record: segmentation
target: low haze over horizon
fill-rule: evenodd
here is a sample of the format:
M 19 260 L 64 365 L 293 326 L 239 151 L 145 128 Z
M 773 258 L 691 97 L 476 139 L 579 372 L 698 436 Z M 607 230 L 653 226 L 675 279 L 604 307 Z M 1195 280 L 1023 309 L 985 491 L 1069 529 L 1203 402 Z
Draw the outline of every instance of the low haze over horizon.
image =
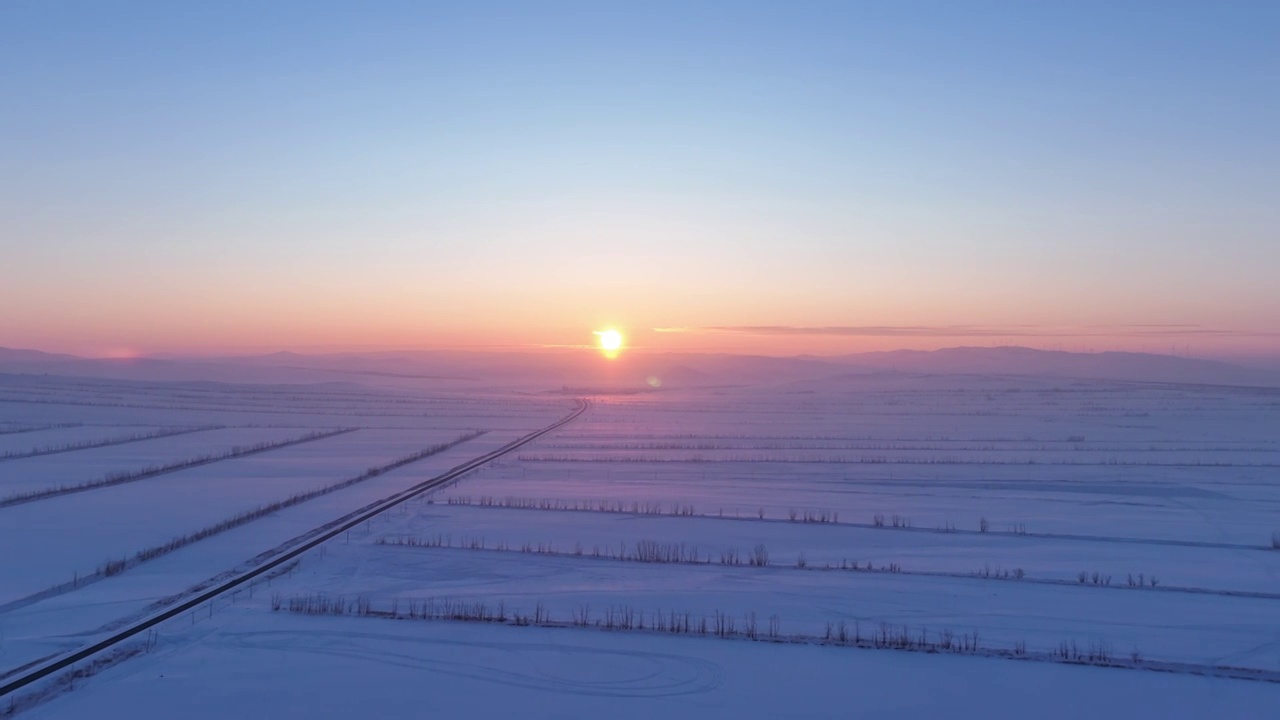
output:
M 1211 357 L 1280 356 L 1280 241 L 1280 101 L 1274 91 L 1280 7 L 1273 3 L 1132 2 L 464 3 L 227 2 L 218 4 L 11 2 L 0 8 L 0 92 L 10 100 L 0 120 L 0 239 L 4 252 L 0 346 L 99 356 L 447 348 L 497 349 L 592 345 L 594 330 L 619 328 L 629 347 L 657 351 L 828 355 L 900 348 L 1015 345 L 1068 350 L 1126 350 Z

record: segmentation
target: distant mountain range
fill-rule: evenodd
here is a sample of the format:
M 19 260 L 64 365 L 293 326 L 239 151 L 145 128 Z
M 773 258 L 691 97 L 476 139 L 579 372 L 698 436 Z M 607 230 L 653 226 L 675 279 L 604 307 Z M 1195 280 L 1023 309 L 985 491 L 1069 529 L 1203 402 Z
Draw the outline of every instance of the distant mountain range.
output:
M 775 357 L 725 354 L 628 352 L 610 362 L 590 350 L 509 352 L 441 351 L 311 354 L 287 352 L 237 357 L 102 359 L 0 348 L 0 372 L 84 376 L 150 381 L 199 381 L 295 383 L 348 382 L 382 385 L 423 384 L 461 389 L 478 387 L 581 388 L 668 388 L 734 385 L 777 385 L 893 374 L 903 376 L 970 375 L 1007 375 L 1248 386 L 1280 387 L 1280 370 L 1246 367 L 1223 362 L 1155 354 L 1120 352 L 1083 353 L 1039 350 L 1020 347 L 960 347 L 929 351 L 902 350 L 827 357 Z
M 996 375 L 1034 375 L 1143 381 L 1240 385 L 1280 385 L 1280 372 L 1216 361 L 1156 354 L 1111 351 L 1095 353 L 1038 350 L 1024 347 L 958 347 L 929 351 L 900 350 L 841 356 L 838 360 L 858 367 L 888 369 L 903 372 Z

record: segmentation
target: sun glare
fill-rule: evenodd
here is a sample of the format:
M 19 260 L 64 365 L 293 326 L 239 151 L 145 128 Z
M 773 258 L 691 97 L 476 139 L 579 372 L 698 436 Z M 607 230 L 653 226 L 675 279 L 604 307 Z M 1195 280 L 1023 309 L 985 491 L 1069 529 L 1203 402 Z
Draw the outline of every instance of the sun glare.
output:
M 624 339 L 621 333 L 617 329 L 610 328 L 600 331 L 596 331 L 597 342 L 600 349 L 606 357 L 613 358 L 617 356 L 624 344 Z
M 621 349 L 623 342 L 623 337 L 616 329 L 609 329 L 599 333 L 599 342 L 602 349 L 615 351 Z

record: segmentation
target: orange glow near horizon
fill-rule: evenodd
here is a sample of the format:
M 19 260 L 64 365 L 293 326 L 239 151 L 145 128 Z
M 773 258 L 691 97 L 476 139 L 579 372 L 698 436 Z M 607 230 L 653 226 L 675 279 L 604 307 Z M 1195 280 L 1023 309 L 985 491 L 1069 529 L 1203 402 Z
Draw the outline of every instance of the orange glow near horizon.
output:
M 274 312 L 252 314 L 247 306 L 223 307 L 232 301 L 210 301 L 202 312 L 182 307 L 178 301 L 148 307 L 106 308 L 100 318 L 65 317 L 41 324 L 36 316 L 16 316 L 0 333 L 0 347 L 60 352 L 93 357 L 130 358 L 159 354 L 189 356 L 249 355 L 288 351 L 306 354 L 448 350 L 514 352 L 561 348 L 597 351 L 611 360 L 632 353 L 718 353 L 781 356 L 807 355 L 826 356 L 901 349 L 930 350 L 947 347 L 1016 345 L 1048 350 L 1089 351 L 1116 350 L 1210 357 L 1276 356 L 1280 349 L 1280 334 L 1257 321 L 1226 327 L 1210 324 L 1211 318 L 1188 318 L 1205 324 L 1170 325 L 1152 324 L 1157 318 L 1143 318 L 1144 324 L 1122 324 L 1127 318 L 1091 318 L 1092 324 L 1032 323 L 1030 318 L 999 317 L 1001 324 L 957 325 L 951 316 L 941 322 L 918 324 L 919 318 L 936 319 L 923 313 L 884 315 L 873 325 L 843 324 L 838 312 L 811 313 L 805 325 L 784 324 L 802 314 L 712 311 L 699 308 L 634 307 L 612 302 L 606 311 L 591 312 L 558 304 L 502 302 L 500 319 L 494 308 L 455 303 L 457 311 L 443 316 L 425 301 L 379 302 L 372 311 L 363 307 L 307 306 L 300 299 Z

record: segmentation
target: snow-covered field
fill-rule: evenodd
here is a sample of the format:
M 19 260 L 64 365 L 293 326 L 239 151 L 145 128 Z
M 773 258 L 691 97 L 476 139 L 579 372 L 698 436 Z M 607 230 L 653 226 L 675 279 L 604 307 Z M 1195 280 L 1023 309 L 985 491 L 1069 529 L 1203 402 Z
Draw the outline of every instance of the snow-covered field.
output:
M 186 631 L 184 635 L 30 713 L 31 718 L 110 717 L 217 719 L 233 713 L 256 717 L 369 718 L 457 717 L 462 718 L 931 718 L 936 717 L 1068 720 L 1081 718 L 1268 718 L 1276 704 L 1275 686 L 1190 676 L 941 656 L 584 631 L 301 617 L 235 609 Z
M 1280 395 L 1248 388 L 1032 378 L 885 375 L 831 381 L 597 397 L 582 418 L 447 487 L 410 501 L 305 555 L 285 573 L 169 621 L 132 646 L 146 649 L 24 713 L 32 717 L 309 716 L 412 716 L 439 712 L 477 717 L 713 716 L 902 717 L 1270 717 L 1280 699 L 1280 511 Z M 199 584 L 363 505 L 401 490 L 564 417 L 572 405 L 564 395 L 327 385 L 273 386 L 150 383 L 11 377 L 0 383 L 0 428 L 40 428 L 0 435 L 0 452 L 105 441 L 159 430 L 214 426 L 218 429 L 0 461 L 0 492 L 80 481 L 341 427 L 355 431 L 114 485 L 0 508 L 0 673 L 79 646 Z M 94 576 L 104 564 L 295 495 L 334 485 L 476 428 L 490 432 L 425 459 L 285 508 L 111 574 Z M 389 619 L 426 606 L 483 609 L 490 621 Z M 671 629 L 690 618 L 734 623 L 730 639 Z M 935 653 L 861 647 L 879 634 L 908 636 Z M 344 607 L 340 617 L 300 613 L 320 600 Z M 616 631 L 624 613 L 647 625 Z M 533 627 L 515 627 L 515 615 L 534 616 Z

